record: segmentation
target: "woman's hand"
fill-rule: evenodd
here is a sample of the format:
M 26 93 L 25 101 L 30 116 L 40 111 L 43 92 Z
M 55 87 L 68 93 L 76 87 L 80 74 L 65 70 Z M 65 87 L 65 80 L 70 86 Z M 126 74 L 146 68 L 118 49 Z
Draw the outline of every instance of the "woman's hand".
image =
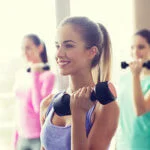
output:
M 43 68 L 44 64 L 42 63 L 35 63 L 33 64 L 32 62 L 31 67 L 31 71 L 34 72 L 42 72 L 43 70 Z
M 141 59 L 134 61 L 129 64 L 130 68 L 131 71 L 133 75 L 138 75 L 139 76 L 142 70 L 143 63 Z
M 71 113 L 73 114 L 86 113 L 94 104 L 90 99 L 90 97 L 92 89 L 91 87 L 84 87 L 82 88 L 81 88 L 75 92 L 73 93 L 72 94 L 70 99 L 70 103 Z
M 51 94 L 49 95 L 41 101 L 40 106 L 40 121 L 42 127 L 44 123 L 45 122 L 47 110 L 49 105 L 50 105 L 53 95 L 54 94 Z

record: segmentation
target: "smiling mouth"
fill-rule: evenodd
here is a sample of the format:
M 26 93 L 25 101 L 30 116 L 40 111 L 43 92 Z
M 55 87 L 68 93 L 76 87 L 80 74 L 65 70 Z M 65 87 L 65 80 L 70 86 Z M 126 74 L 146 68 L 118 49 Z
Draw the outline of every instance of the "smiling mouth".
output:
M 141 57 L 135 57 L 138 59 L 144 59 Z
M 59 61 L 61 62 L 57 62 L 58 66 L 60 67 L 64 67 L 70 63 L 69 61 Z

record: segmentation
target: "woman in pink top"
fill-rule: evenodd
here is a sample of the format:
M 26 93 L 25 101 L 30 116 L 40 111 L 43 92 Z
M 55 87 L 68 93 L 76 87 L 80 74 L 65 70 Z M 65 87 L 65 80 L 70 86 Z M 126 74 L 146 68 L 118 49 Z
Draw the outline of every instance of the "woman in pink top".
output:
M 33 34 L 28 34 L 30 35 L 26 35 L 23 39 L 22 47 L 23 53 L 28 63 L 30 63 L 28 70 L 24 69 L 18 72 L 16 76 L 16 80 L 14 88 L 16 98 L 19 106 L 17 108 L 17 127 L 15 135 L 15 139 L 14 144 L 15 150 L 40 150 L 40 134 L 41 128 L 39 118 L 40 104 L 43 98 L 50 94 L 52 92 L 54 85 L 55 80 L 55 76 L 49 69 L 46 50 L 45 44 L 42 42 L 38 36 Z

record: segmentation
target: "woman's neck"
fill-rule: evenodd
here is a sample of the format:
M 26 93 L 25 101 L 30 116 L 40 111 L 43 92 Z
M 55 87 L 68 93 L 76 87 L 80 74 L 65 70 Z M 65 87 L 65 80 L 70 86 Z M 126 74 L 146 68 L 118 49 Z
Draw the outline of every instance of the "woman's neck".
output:
M 92 77 L 92 74 L 91 73 L 86 75 L 85 74 L 76 76 L 70 76 L 69 81 L 69 92 L 72 92 L 70 93 L 74 92 L 83 87 L 92 86 L 94 86 L 95 85 Z
M 33 60 L 32 63 L 34 64 L 43 63 L 43 61 L 39 58 L 40 59 Z

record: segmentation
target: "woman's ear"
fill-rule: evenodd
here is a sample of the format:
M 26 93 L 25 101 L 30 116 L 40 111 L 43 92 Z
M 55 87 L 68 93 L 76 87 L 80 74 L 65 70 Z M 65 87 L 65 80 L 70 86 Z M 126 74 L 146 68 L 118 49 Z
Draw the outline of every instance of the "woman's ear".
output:
M 89 51 L 89 54 L 90 58 L 94 58 L 95 56 L 98 52 L 98 48 L 96 46 L 92 46 Z
M 40 54 L 44 49 L 44 45 L 42 44 L 41 43 L 38 47 L 39 51 Z

